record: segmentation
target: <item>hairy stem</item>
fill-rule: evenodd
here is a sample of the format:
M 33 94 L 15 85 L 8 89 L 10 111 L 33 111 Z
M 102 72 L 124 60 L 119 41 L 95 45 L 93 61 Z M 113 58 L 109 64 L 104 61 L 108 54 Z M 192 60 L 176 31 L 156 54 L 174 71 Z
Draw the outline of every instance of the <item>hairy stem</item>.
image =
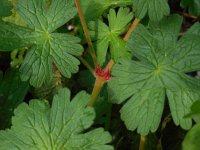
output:
M 141 136 L 140 139 L 140 141 L 139 150 L 145 150 L 145 146 L 146 138 L 145 136 Z
M 77 8 L 80 20 L 85 34 L 88 45 L 90 52 L 90 54 L 96 67 L 98 66 L 98 62 L 97 59 L 93 46 L 91 39 L 86 23 L 82 10 L 80 4 L 79 0 L 74 0 Z
M 128 40 L 132 32 L 139 23 L 140 21 L 140 19 L 136 18 L 135 19 L 132 24 L 128 31 L 124 37 L 123 40 L 126 41 Z

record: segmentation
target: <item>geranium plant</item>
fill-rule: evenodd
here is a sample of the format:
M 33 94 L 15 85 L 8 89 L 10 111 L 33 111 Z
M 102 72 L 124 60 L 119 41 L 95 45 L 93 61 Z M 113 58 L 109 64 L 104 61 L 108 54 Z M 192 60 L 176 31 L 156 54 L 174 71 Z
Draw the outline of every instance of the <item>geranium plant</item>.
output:
M 0 77 L 0 129 L 0 150 L 114 150 L 137 149 L 141 150 L 148 149 L 179 149 L 183 146 L 185 150 L 197 150 L 198 148 L 193 136 L 199 137 L 198 133 L 200 129 L 199 120 L 200 81 L 197 74 L 200 69 L 200 28 L 198 6 L 194 7 L 195 0 L 191 2 L 182 0 L 177 2 L 164 0 L 15 0 L 11 1 L 2 0 L 0 6 L 0 64 L 1 68 Z M 168 143 L 171 137 L 175 141 L 169 148 Z M 169 135 L 175 130 L 177 136 Z M 192 128 L 184 139 L 185 135 Z

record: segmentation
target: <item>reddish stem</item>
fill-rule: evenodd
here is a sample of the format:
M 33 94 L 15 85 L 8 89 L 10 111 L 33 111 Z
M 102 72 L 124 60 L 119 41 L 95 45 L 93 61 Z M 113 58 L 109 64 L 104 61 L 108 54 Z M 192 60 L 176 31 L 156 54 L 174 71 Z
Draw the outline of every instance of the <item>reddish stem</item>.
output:
M 88 45 L 90 52 L 90 54 L 92 58 L 95 65 L 96 66 L 98 66 L 98 62 L 93 46 L 91 39 L 86 23 L 83 13 L 82 9 L 81 8 L 79 0 L 74 0 L 78 11 L 79 17 L 81 21 L 82 26 L 85 34 Z
M 127 41 L 129 38 L 132 32 L 139 23 L 140 21 L 140 19 L 136 18 L 135 19 L 132 24 L 128 31 L 123 39 L 125 40 L 123 41 Z

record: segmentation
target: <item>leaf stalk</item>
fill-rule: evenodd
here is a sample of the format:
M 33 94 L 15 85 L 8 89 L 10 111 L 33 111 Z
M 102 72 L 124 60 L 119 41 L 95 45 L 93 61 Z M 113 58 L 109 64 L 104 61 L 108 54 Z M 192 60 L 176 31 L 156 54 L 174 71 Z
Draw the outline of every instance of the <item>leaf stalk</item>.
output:
M 91 99 L 88 105 L 89 106 L 95 107 L 94 106 L 95 104 L 98 96 L 100 92 L 102 87 L 103 87 L 104 83 L 106 83 L 106 80 L 105 80 L 100 77 L 96 76 L 96 79 L 94 87 L 92 93 Z M 140 20 L 141 19 L 136 18 L 135 19 L 132 24 L 127 33 L 123 39 L 125 41 L 127 41 L 129 38 L 132 32 L 136 27 L 139 24 Z M 110 72 L 114 64 L 114 62 L 111 58 L 110 60 L 105 68 L 105 69 L 102 70 L 106 71 Z
M 139 18 L 135 18 L 135 19 L 129 29 L 127 33 L 126 34 L 123 39 L 124 41 L 128 41 L 129 38 L 132 32 L 136 27 L 136 26 L 139 24 L 140 20 Z
M 140 139 L 140 141 L 139 150 L 145 150 L 145 146 L 146 138 L 145 136 L 141 136 Z
M 74 0 L 75 2 L 75 4 L 77 8 L 80 20 L 85 34 L 88 45 L 90 52 L 90 54 L 93 60 L 95 67 L 99 66 L 98 65 L 98 62 L 93 46 L 91 39 L 86 23 L 83 13 L 83 12 L 81 8 L 79 0 Z
M 100 77 L 96 77 L 95 83 L 94 86 L 92 93 L 91 98 L 88 104 L 88 106 L 93 107 L 94 107 L 95 104 L 99 94 L 105 82 L 105 80 L 104 80 Z
M 89 49 L 90 49 L 90 54 L 92 58 L 95 65 L 95 72 L 93 69 L 82 57 L 79 58 L 81 61 L 89 70 L 96 78 L 90 101 L 89 100 L 88 106 L 93 107 L 94 107 L 95 104 L 99 94 L 103 86 L 110 78 L 110 72 L 114 64 L 114 61 L 111 59 L 106 66 L 102 71 L 100 67 L 99 69 L 99 64 L 95 53 L 91 39 L 87 26 L 80 4 L 79 0 L 74 0 L 75 4 L 77 8 L 80 20 L 85 34 Z M 140 21 L 140 19 L 136 18 L 135 19 L 128 31 L 124 38 L 124 41 L 127 41 L 133 31 Z

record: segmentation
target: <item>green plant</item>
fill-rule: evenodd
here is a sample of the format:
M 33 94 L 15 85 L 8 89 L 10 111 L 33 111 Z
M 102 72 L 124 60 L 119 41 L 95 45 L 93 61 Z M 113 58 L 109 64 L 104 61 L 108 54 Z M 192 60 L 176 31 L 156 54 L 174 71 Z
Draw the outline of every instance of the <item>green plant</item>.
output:
M 190 0 L 192 1 L 186 0 L 181 0 L 181 7 L 182 7 L 186 9 L 188 9 L 189 13 L 196 16 L 200 16 L 200 10 L 199 9 L 200 5 L 200 1 L 196 0 Z
M 181 142 L 184 138 L 185 131 L 193 127 L 193 120 L 199 123 L 199 118 L 200 80 L 192 75 L 200 70 L 200 25 L 196 16 L 194 22 L 189 20 L 190 28 L 186 29 L 185 22 L 179 14 L 170 14 L 170 7 L 167 0 L 79 0 L 26 0 L 17 0 L 12 2 L 3 0 L 0 13 L 0 59 L 11 57 L 11 62 L 6 60 L 0 73 L 0 109 L 1 129 L 10 128 L 0 131 L 0 150 L 28 149 L 55 150 L 83 150 L 140 149 L 165 149 L 164 139 L 167 131 L 167 124 L 171 124 L 179 130 L 184 135 L 180 136 Z M 187 149 L 196 144 L 189 141 L 190 137 L 198 135 L 199 127 L 197 124 L 186 136 L 183 147 Z M 13 6 L 12 15 L 10 10 Z
M 130 50 L 132 50 L 135 55 L 140 61 L 126 60 L 121 60 L 113 69 L 113 75 L 117 80 L 112 80 L 109 84 L 113 97 L 113 101 L 120 104 L 128 98 L 130 99 L 121 110 L 121 116 L 127 127 L 131 130 L 137 129 L 140 134 L 145 135 L 152 131 L 152 132 L 156 131 L 159 125 L 163 109 L 166 92 L 169 102 L 169 104 L 173 119 L 175 124 L 187 129 L 191 128 L 192 124 L 192 119 L 184 119 L 184 116 L 189 112 L 191 104 L 195 101 L 199 99 L 198 91 L 200 83 L 198 79 L 192 78 L 184 74 L 193 71 L 200 67 L 197 59 L 199 51 L 199 36 L 195 34 L 200 30 L 200 24 L 196 24 L 188 31 L 185 34 L 177 43 L 177 38 L 182 21 L 181 17 L 175 15 L 163 20 L 157 24 L 149 22 L 149 31 L 144 26 L 140 25 L 134 31 L 127 44 Z M 130 69 L 134 67 L 134 71 Z M 166 27 L 166 22 L 169 25 Z M 184 52 L 179 52 L 183 50 L 184 48 Z M 192 41 L 188 39 L 193 39 Z M 141 117 L 143 121 L 141 122 Z
M 194 118 L 196 122 L 198 122 L 187 134 L 185 137 L 184 141 L 183 142 L 183 149 L 186 150 L 198 150 L 199 148 L 199 143 L 200 135 L 199 137 L 200 129 L 200 110 L 199 112 L 200 108 L 200 102 L 199 100 L 195 102 L 194 102 L 192 106 L 191 107 L 191 112 L 186 116 L 188 117 L 192 117 Z
M 12 14 L 11 11 L 12 7 L 12 3 L 6 0 L 2 0 L 1 2 L 0 11 L 0 16 L 8 16 Z
M 105 144 L 111 141 L 111 136 L 102 129 L 95 129 L 89 132 L 83 134 L 82 131 L 90 127 L 94 119 L 95 115 L 93 108 L 84 108 L 87 104 L 89 99 L 89 95 L 84 92 L 81 92 L 75 96 L 70 103 L 70 91 L 66 89 L 58 90 L 58 94 L 54 96 L 51 108 L 49 108 L 49 103 L 43 100 L 34 100 L 30 101 L 29 106 L 24 103 L 19 106 L 15 111 L 15 115 L 12 120 L 13 125 L 11 129 L 4 132 L 1 132 L 0 137 L 1 137 L 0 142 L 2 149 L 44 149 L 48 150 L 51 149 L 87 149 L 85 150 L 94 149 L 105 149 L 109 150 L 113 148 Z

